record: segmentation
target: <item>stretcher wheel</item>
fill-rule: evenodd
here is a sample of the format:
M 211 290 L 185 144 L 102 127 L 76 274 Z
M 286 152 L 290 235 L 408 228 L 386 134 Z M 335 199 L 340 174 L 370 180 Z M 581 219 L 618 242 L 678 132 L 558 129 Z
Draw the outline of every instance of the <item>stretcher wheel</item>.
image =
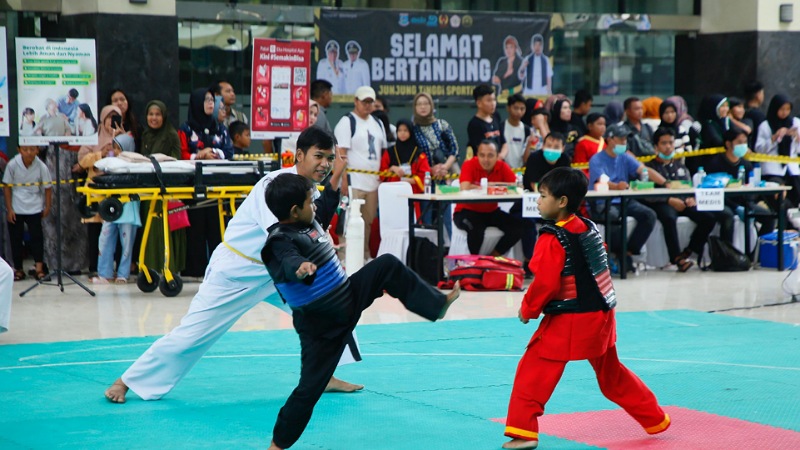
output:
M 179 275 L 174 275 L 172 282 L 167 282 L 166 278 L 161 278 L 161 279 L 158 285 L 160 291 L 164 296 L 169 297 L 173 297 L 178 295 L 182 290 L 183 285 L 182 280 Z
M 96 207 L 93 205 L 91 206 L 87 205 L 87 197 L 81 194 L 75 202 L 75 205 L 81 217 L 86 218 L 90 218 L 94 217 L 97 213 Z
M 99 213 L 102 219 L 106 221 L 111 222 L 115 221 L 121 217 L 123 210 L 123 206 L 121 201 L 116 198 L 112 197 L 104 200 L 100 203 L 99 208 Z
M 143 292 L 147 293 L 155 291 L 158 287 L 160 278 L 158 272 L 152 269 L 148 268 L 147 270 L 153 282 L 148 282 L 148 281 L 144 272 L 140 272 L 137 276 L 137 287 Z

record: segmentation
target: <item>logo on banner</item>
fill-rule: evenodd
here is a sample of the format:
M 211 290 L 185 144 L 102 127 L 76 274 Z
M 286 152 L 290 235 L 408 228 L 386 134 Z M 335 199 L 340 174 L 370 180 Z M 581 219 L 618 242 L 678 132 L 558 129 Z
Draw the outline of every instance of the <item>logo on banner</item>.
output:
M 468 28 L 472 26 L 473 24 L 473 19 L 471 16 L 467 15 L 463 17 L 462 23 L 465 28 Z
M 448 26 L 449 20 L 448 16 L 446 15 L 440 15 L 439 18 L 439 24 L 441 28 L 445 28 Z
M 429 27 L 438 27 L 439 23 L 438 17 L 435 15 L 428 15 L 428 20 L 426 25 Z
M 452 15 L 450 19 L 450 24 L 452 28 L 459 28 L 461 24 L 461 20 L 460 16 L 456 15 Z
M 410 23 L 409 17 L 408 13 L 400 13 L 399 18 L 398 24 L 402 27 L 407 27 Z

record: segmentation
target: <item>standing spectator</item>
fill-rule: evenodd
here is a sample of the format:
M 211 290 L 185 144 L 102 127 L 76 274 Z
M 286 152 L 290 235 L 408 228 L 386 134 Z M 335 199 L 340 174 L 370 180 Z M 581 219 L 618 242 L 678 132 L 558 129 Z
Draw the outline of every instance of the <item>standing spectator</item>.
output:
M 228 128 L 232 122 L 238 121 L 248 125 L 249 123 L 247 116 L 243 111 L 239 111 L 234 108 L 236 101 L 236 95 L 233 87 L 228 81 L 220 81 L 215 84 L 213 91 L 216 97 L 218 95 L 222 97 L 225 114 L 225 118 L 223 124 Z
M 133 136 L 137 151 L 140 151 L 141 147 L 141 140 L 143 129 L 137 120 L 136 115 L 127 95 L 124 91 L 118 88 L 116 88 L 111 90 L 108 100 L 106 104 L 112 104 L 118 108 L 122 114 L 122 126 L 123 130 L 129 133 Z
M 528 98 L 526 101 L 526 112 L 521 121 L 531 127 L 531 139 L 532 151 L 540 150 L 542 148 L 544 137 L 550 134 L 549 123 L 550 112 L 544 107 L 544 103 L 540 100 L 533 98 Z
M 380 113 L 385 114 L 386 120 L 384 129 L 387 131 L 387 137 L 389 138 L 388 147 L 390 148 L 395 145 L 394 139 L 396 138 L 396 125 L 391 123 L 390 115 L 390 107 L 387 99 L 383 96 L 377 95 L 375 101 L 373 114 L 377 117 L 381 118 Z
M 494 69 L 492 80 L 492 84 L 496 86 L 499 94 L 512 95 L 519 92 L 520 84 L 520 78 L 519 71 L 522 65 L 522 55 L 520 46 L 516 38 L 509 35 L 503 41 L 504 56 L 498 59 Z
M 771 99 L 768 109 L 766 119 L 758 128 L 758 135 L 755 152 L 768 155 L 797 157 L 800 152 L 800 132 L 800 119 L 792 116 L 792 109 L 793 105 L 787 96 L 778 93 Z M 763 177 L 767 180 L 791 187 L 793 189 L 787 193 L 793 207 L 797 207 L 800 200 L 800 168 L 797 163 L 783 164 L 771 162 L 765 162 L 761 164 Z M 771 202 L 770 206 L 777 210 L 777 200 Z
M 343 93 L 344 85 L 344 74 L 341 60 L 339 60 L 339 45 L 337 41 L 329 40 L 325 46 L 325 50 L 326 58 L 319 61 L 316 76 L 317 80 L 327 80 L 331 85 L 331 90 L 334 95 Z
M 645 167 L 642 163 L 638 161 L 627 151 L 628 147 L 627 142 L 631 130 L 623 124 L 615 124 L 607 127 L 605 138 L 607 144 L 605 150 L 593 156 L 590 161 L 589 189 L 594 189 L 603 174 L 609 177 L 608 186 L 610 190 L 628 190 L 630 180 L 638 180 Z M 613 225 L 610 231 L 610 246 L 619 258 L 640 255 L 643 247 L 650 235 L 655 224 L 656 216 L 652 209 L 645 206 L 635 199 L 628 200 L 627 209 L 628 215 L 636 220 L 636 225 L 629 238 L 627 255 L 621 255 L 621 247 L 619 221 L 627 218 L 620 216 L 620 198 L 612 199 L 608 211 L 606 211 L 606 201 L 602 200 L 591 202 L 589 210 L 593 220 L 603 222 L 608 214 Z M 648 171 L 650 180 L 658 184 L 664 184 L 665 180 L 659 173 Z M 632 260 L 629 259 L 628 267 L 632 267 Z
M 38 157 L 39 148 L 32 146 L 21 146 L 17 155 L 8 164 L 3 175 L 5 205 L 14 267 L 14 280 L 19 281 L 25 278 L 22 253 L 24 231 L 26 226 L 30 235 L 30 250 L 35 262 L 36 279 L 41 279 L 45 277 L 43 262 L 43 247 L 44 237 L 41 220 L 49 215 L 52 201 L 52 188 L 49 170 Z M 7 186 L 11 184 L 24 184 L 26 183 L 38 183 L 33 186 Z
M 630 97 L 625 100 L 623 105 L 626 119 L 624 123 L 629 132 L 629 136 L 627 140 L 628 150 L 637 157 L 654 155 L 654 150 L 652 141 L 653 131 L 651 127 L 642 121 L 644 108 L 641 100 L 635 97 Z
M 720 223 L 720 236 L 729 243 L 732 243 L 734 222 L 733 215 L 729 212 L 722 211 L 716 212 L 698 211 L 694 197 L 679 198 L 675 197 L 668 197 L 647 204 L 656 211 L 658 217 L 664 228 L 664 234 L 671 262 L 675 264 L 680 268 L 689 268 L 686 262 L 681 262 L 688 258 L 694 253 L 702 257 L 705 244 L 716 223 Z M 670 148 L 670 141 L 674 140 L 671 128 L 660 128 L 655 131 L 654 137 L 657 153 L 656 158 L 646 164 L 650 169 L 659 172 L 668 182 L 673 181 L 690 182 L 691 175 L 680 159 L 675 159 L 675 143 Z M 690 238 L 689 245 L 679 254 L 679 245 L 676 222 L 678 216 L 688 217 L 697 225 Z
M 142 153 L 146 156 L 158 153 L 177 159 L 181 159 L 181 141 L 176 130 L 169 121 L 166 105 L 161 100 L 152 100 L 146 106 L 146 128 L 142 136 Z M 165 245 L 163 232 L 156 231 L 163 230 L 163 217 L 153 217 L 151 224 L 151 230 L 156 230 L 149 233 L 145 246 L 145 264 L 148 268 L 161 272 L 164 268 L 164 255 Z M 184 269 L 186 257 L 186 227 L 170 232 L 169 244 L 169 268 L 172 273 L 179 273 Z M 150 202 L 142 202 L 142 217 L 146 217 Z M 161 211 L 161 203 L 155 206 L 157 211 Z
M 95 174 L 94 163 L 108 156 L 116 156 L 113 147 L 113 140 L 116 136 L 125 133 L 123 129 L 116 126 L 122 119 L 121 111 L 115 105 L 107 105 L 101 111 L 97 145 L 82 146 L 78 153 L 78 163 L 75 169 L 88 173 L 86 186 Z M 89 278 L 91 282 L 104 282 L 97 279 L 99 252 L 99 242 L 103 221 L 98 213 L 92 217 L 80 219 L 85 226 L 87 232 L 86 253 L 88 258 Z
M 691 127 L 694 121 L 685 121 L 683 125 L 679 121 L 678 107 L 670 98 L 664 101 L 659 108 L 659 113 L 661 120 L 659 127 L 671 130 L 673 134 L 676 154 L 680 154 L 687 150 L 691 150 Z M 688 126 L 684 125 L 688 122 Z
M 332 130 L 330 124 L 327 118 L 327 109 L 330 105 L 332 101 L 332 85 L 329 81 L 322 79 L 312 81 L 310 89 L 310 98 L 319 105 L 318 117 L 315 126 L 316 126 L 332 134 Z
M 725 153 L 716 154 L 711 156 L 705 167 L 707 173 L 728 173 L 735 181 L 740 167 L 744 168 L 745 178 L 744 182 L 749 183 L 749 175 L 752 170 L 752 164 L 744 158 L 749 151 L 746 134 L 741 130 L 735 127 L 726 131 L 723 137 Z M 740 220 L 744 220 L 744 207 L 746 203 L 749 210 L 755 217 L 755 221 L 760 224 L 759 235 L 770 233 L 775 229 L 775 221 L 769 209 L 757 204 L 757 198 L 749 196 L 732 198 L 725 196 L 725 213 L 731 215 L 735 213 L 739 216 Z
M 527 96 L 532 95 L 550 95 L 552 91 L 552 81 L 553 71 L 548 58 L 543 52 L 544 44 L 544 39 L 542 35 L 537 33 L 531 37 L 531 53 L 525 57 L 518 73 L 519 77 L 523 82 L 523 95 Z
M 371 171 L 379 171 L 382 153 L 387 146 L 387 140 L 385 131 L 381 122 L 371 115 L 376 95 L 374 90 L 368 86 L 361 86 L 356 90 L 353 111 L 342 117 L 336 126 L 334 132 L 337 142 L 337 155 L 341 150 L 348 160 L 348 168 Z M 365 203 L 362 207 L 362 215 L 365 223 L 364 246 L 365 262 L 372 258 L 369 251 L 370 233 L 371 225 L 377 215 L 378 201 L 378 186 L 380 182 L 378 175 L 359 173 L 350 173 L 350 185 L 355 199 L 364 199 Z
M 571 159 L 574 154 L 575 145 L 577 144 L 578 132 L 572 125 L 572 112 L 570 100 L 566 98 L 562 98 L 555 101 L 552 107 L 549 127 L 551 132 L 557 132 L 563 135 L 565 139 L 564 153 Z
M 478 144 L 484 140 L 492 140 L 496 143 L 496 147 L 502 155 L 507 153 L 507 144 L 501 131 L 501 125 L 496 112 L 497 101 L 494 89 L 489 84 L 480 84 L 473 89 L 473 96 L 477 109 L 475 116 L 467 124 L 468 146 L 476 153 Z
M 610 101 L 603 110 L 603 114 L 607 120 L 607 127 L 620 122 L 623 120 L 625 111 L 623 104 L 617 101 Z
M 526 225 L 523 221 L 500 209 L 497 203 L 457 203 L 454 211 L 453 220 L 457 227 L 467 232 L 467 242 L 470 253 L 474 255 L 480 254 L 486 228 L 491 226 L 499 228 L 503 232 L 503 236 L 491 252 L 491 256 L 501 256 L 510 250 L 522 237 Z M 509 166 L 498 158 L 498 152 L 495 140 L 485 139 L 478 144 L 476 155 L 465 162 L 460 178 L 460 187 L 462 191 L 480 189 L 480 180 L 485 177 L 491 185 L 513 185 L 516 181 L 516 176 Z
M 729 97 L 728 101 L 729 105 L 729 115 L 732 125 L 742 129 L 749 136 L 757 131 L 754 127 L 753 121 L 745 116 L 746 113 L 743 99 L 735 97 Z
M 766 116 L 761 109 L 765 99 L 764 86 L 760 81 L 751 81 L 744 86 L 745 116 L 752 121 L 754 129 L 758 129 L 762 122 L 766 120 Z
M 606 117 L 599 113 L 590 113 L 587 117 L 588 133 L 580 138 L 575 148 L 574 156 L 572 162 L 576 164 L 588 163 L 594 155 L 602 151 L 606 145 L 603 137 L 606 130 Z M 586 168 L 583 171 L 588 178 L 590 169 Z
M 57 104 L 59 112 L 63 114 L 67 117 L 72 134 L 76 134 L 76 128 L 75 123 L 78 117 L 78 107 L 79 105 L 77 101 L 79 94 L 76 89 L 73 88 L 68 91 L 68 94 L 60 98 L 59 99 Z
M 355 41 L 351 40 L 345 44 L 345 48 L 347 55 L 347 59 L 342 65 L 343 72 L 344 76 L 343 81 L 343 89 L 342 94 L 352 94 L 361 86 L 371 86 L 370 75 L 370 71 L 369 66 L 365 60 L 360 58 L 362 50 L 360 45 Z
M 506 149 L 506 153 L 499 155 L 500 159 L 504 161 L 513 169 L 524 167 L 530 153 L 531 148 L 529 144 L 531 131 L 530 127 L 521 121 L 525 113 L 525 99 L 519 93 L 508 97 L 507 105 L 508 119 L 504 121 L 501 127 L 504 139 L 507 144 Z
M 587 90 L 581 89 L 575 92 L 575 100 L 573 106 L 572 120 L 571 121 L 572 126 L 578 133 L 579 138 L 585 135 L 588 131 L 587 124 L 584 119 L 590 113 L 593 102 L 593 95 Z

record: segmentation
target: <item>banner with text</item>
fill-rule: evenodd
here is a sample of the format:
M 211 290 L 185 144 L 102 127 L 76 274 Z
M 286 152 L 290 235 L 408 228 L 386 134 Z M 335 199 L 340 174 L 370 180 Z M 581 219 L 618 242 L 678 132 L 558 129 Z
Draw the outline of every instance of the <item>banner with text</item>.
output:
M 64 142 L 74 145 L 97 145 L 98 119 L 97 80 L 95 43 L 94 39 L 78 39 L 50 40 L 42 38 L 16 38 L 16 51 L 18 99 L 20 124 L 19 135 L 19 145 L 46 145 L 52 142 Z
M 317 43 L 315 79 L 324 79 L 332 83 L 334 95 L 351 96 L 360 85 L 371 85 L 379 95 L 407 99 L 423 91 L 441 99 L 470 98 L 475 84 L 492 83 L 501 95 L 520 93 L 527 95 L 548 95 L 553 72 L 549 56 L 550 15 L 520 14 L 509 15 L 483 13 L 455 14 L 374 10 L 352 11 L 321 9 L 315 23 L 318 39 Z
M 310 42 L 257 38 L 253 42 L 253 58 L 251 122 L 251 137 L 255 139 L 264 139 L 285 138 L 297 134 L 307 127 L 308 121 L 310 90 Z

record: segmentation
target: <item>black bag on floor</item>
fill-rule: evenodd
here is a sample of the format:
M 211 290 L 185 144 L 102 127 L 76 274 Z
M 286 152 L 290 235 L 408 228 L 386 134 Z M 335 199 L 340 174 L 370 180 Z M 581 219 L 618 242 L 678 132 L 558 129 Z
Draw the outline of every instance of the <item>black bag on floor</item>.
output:
M 751 261 L 747 256 L 722 239 L 716 236 L 709 236 L 708 241 L 709 249 L 709 253 L 711 261 L 710 266 L 711 270 L 719 272 L 727 272 L 748 271 L 751 267 Z
M 409 245 L 406 256 L 407 266 L 415 272 L 424 280 L 428 283 L 435 286 L 438 282 L 438 269 L 437 265 L 438 251 L 438 246 L 425 238 L 415 236 L 414 243 Z M 414 251 L 415 257 L 412 259 L 412 244 Z

